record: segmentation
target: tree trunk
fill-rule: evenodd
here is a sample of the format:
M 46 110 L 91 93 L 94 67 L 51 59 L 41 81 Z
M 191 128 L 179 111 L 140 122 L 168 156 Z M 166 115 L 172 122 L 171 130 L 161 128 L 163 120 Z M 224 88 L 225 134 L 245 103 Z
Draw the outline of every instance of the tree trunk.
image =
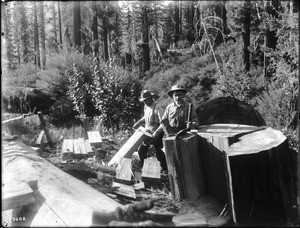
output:
M 11 15 L 10 14 L 10 10 L 9 6 L 5 7 L 1 7 L 1 15 L 2 19 L 4 22 L 5 33 L 6 45 L 6 53 L 8 64 L 8 68 L 9 70 L 13 69 L 13 61 L 12 54 L 13 56 L 12 49 L 12 38 L 9 27 L 8 21 Z
M 52 11 L 53 15 L 53 28 L 54 26 L 53 31 L 55 40 L 57 41 L 57 32 L 56 17 L 55 2 L 56 1 L 53 1 L 52 5 L 52 9 L 53 13 Z
M 58 1 L 57 5 L 58 3 L 58 13 L 59 27 L 59 37 L 61 46 L 61 48 L 63 43 L 62 38 L 62 32 L 63 34 L 62 30 L 61 15 L 60 5 L 60 1 Z
M 41 0 L 39 7 L 40 5 L 40 21 L 41 37 L 41 51 L 42 59 L 42 63 L 41 65 L 42 69 L 45 69 L 46 65 L 46 46 L 45 27 L 44 10 L 43 0 L 42 2 Z
M 24 2 L 19 2 L 19 8 L 21 28 L 20 34 L 21 38 L 21 43 L 22 47 L 21 50 L 23 51 L 22 54 L 22 59 L 23 63 L 28 63 L 29 59 L 29 41 L 28 26 L 28 22 L 26 12 L 26 8 L 24 4 Z
M 276 30 L 272 30 L 272 28 L 267 27 L 266 29 L 265 42 L 265 46 L 271 49 L 275 50 L 276 48 L 278 38 L 277 38 L 276 34 Z M 267 13 L 275 19 L 279 18 L 278 17 L 278 8 L 279 4 L 278 0 L 270 0 L 266 2 L 266 5 L 265 9 Z M 272 77 L 275 72 L 273 71 L 275 70 L 269 70 L 268 67 L 269 63 L 269 59 L 266 55 L 264 58 L 264 65 L 265 76 L 268 78 Z
M 40 69 L 41 67 L 40 56 L 39 41 L 38 26 L 37 15 L 37 11 L 36 2 L 34 2 L 34 42 L 35 58 L 35 62 L 34 60 L 35 65 L 39 67 Z
M 243 30 L 242 34 L 243 40 L 243 61 L 245 65 L 245 70 L 247 73 L 250 69 L 250 53 L 248 49 L 250 45 L 250 35 L 251 17 L 251 2 L 249 1 L 244 1 L 244 5 L 243 7 L 244 11 L 243 26 Z
M 176 45 L 179 40 L 180 30 L 180 17 L 179 12 L 180 14 L 179 9 L 179 2 L 176 1 L 175 4 L 175 12 L 174 16 L 175 26 L 174 37 L 174 41 L 173 41 L 175 44 Z
M 108 46 L 108 25 L 107 10 L 107 6 L 106 4 L 108 3 L 104 3 L 103 10 L 102 22 L 103 36 L 104 53 L 104 59 L 106 63 L 109 59 Z
M 144 73 L 150 69 L 150 56 L 149 43 L 148 24 L 148 6 L 146 5 L 144 5 L 142 9 L 142 37 L 143 41 L 142 48 L 143 53 L 142 62 L 143 66 L 142 69 L 143 73 Z
M 74 28 L 73 35 L 75 48 L 80 49 L 81 45 L 81 18 L 80 5 L 80 1 L 74 1 L 73 4 L 73 30 Z
M 191 43 L 193 43 L 195 39 L 194 30 L 194 14 L 195 10 L 194 5 L 194 1 L 191 1 L 188 6 L 188 29 L 187 40 Z
M 93 15 L 91 28 L 93 35 L 92 39 L 94 44 L 94 48 L 93 53 L 94 53 L 94 57 L 96 57 L 99 63 L 99 49 L 98 32 L 98 20 L 97 5 L 95 1 L 93 1 Z

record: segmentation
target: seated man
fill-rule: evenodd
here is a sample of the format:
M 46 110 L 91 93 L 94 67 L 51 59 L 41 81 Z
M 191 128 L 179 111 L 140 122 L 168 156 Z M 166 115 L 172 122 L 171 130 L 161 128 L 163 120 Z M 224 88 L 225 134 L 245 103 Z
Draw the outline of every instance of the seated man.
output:
M 150 145 L 153 145 L 155 149 L 157 158 L 161 165 L 163 171 L 167 171 L 167 167 L 165 154 L 162 150 L 163 146 L 163 140 L 162 142 L 163 135 L 163 131 L 158 132 L 154 135 L 153 133 L 156 131 L 160 124 L 161 119 L 161 115 L 156 107 L 156 103 L 153 98 L 153 94 L 149 91 L 147 90 L 143 90 L 141 96 L 140 101 L 144 102 L 145 106 L 144 107 L 144 115 L 140 120 L 135 123 L 133 127 L 134 129 L 138 129 L 141 125 L 145 125 L 145 130 L 153 135 L 153 140 L 151 140 L 151 142 L 146 144 L 144 143 L 139 147 L 138 152 L 142 165 L 144 164 L 144 159 L 148 158 L 147 157 L 148 150 Z

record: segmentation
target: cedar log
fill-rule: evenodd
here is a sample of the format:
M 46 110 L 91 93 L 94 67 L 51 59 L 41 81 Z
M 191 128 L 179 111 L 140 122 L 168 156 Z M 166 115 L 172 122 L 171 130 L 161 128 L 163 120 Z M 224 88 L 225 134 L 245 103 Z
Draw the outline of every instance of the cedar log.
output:
M 292 153 L 288 146 L 286 138 L 280 131 L 267 127 L 258 127 L 246 125 L 234 124 L 214 124 L 210 125 L 200 126 L 199 130 L 188 133 L 184 136 L 178 138 L 177 145 L 173 136 L 165 139 L 165 143 L 170 180 L 173 199 L 177 201 L 186 199 L 196 195 L 203 197 L 208 194 L 213 197 L 224 206 L 231 205 L 231 211 L 234 223 L 245 225 L 278 225 L 282 221 L 287 221 L 292 219 L 292 208 L 295 204 L 295 185 L 294 174 L 295 170 Z M 197 153 L 194 153 L 190 143 L 184 146 L 184 139 L 190 136 L 193 132 L 198 138 Z M 195 188 L 196 183 L 205 183 L 206 192 L 200 189 Z M 200 169 L 197 170 L 191 163 L 197 159 Z M 197 194 L 193 191 L 197 190 Z M 193 194 L 186 194 L 189 192 Z

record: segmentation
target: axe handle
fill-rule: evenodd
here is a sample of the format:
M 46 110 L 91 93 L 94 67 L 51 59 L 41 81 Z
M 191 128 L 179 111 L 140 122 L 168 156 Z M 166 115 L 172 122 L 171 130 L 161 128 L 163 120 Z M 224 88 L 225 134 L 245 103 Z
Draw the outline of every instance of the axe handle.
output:
M 188 113 L 188 117 L 187 122 L 190 122 L 192 117 L 191 118 L 192 114 L 192 111 L 193 105 L 191 102 L 189 105 Z

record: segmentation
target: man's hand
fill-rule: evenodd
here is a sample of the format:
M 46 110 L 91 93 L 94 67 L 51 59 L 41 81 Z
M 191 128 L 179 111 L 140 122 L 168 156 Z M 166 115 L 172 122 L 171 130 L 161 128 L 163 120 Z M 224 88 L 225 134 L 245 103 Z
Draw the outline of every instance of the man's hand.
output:
M 154 222 L 168 222 L 172 221 L 173 215 L 162 214 L 150 213 L 145 212 L 151 209 L 154 207 L 154 202 L 151 200 L 145 200 L 134 204 L 130 204 L 123 207 L 119 207 L 114 211 L 109 213 L 99 212 L 94 212 L 93 217 L 93 224 L 98 225 L 96 224 L 102 225 L 119 226 L 131 224 L 131 226 L 136 226 L 140 225 L 147 226 L 153 226 Z
M 187 122 L 186 125 L 186 129 L 189 130 L 192 128 L 192 122 Z

